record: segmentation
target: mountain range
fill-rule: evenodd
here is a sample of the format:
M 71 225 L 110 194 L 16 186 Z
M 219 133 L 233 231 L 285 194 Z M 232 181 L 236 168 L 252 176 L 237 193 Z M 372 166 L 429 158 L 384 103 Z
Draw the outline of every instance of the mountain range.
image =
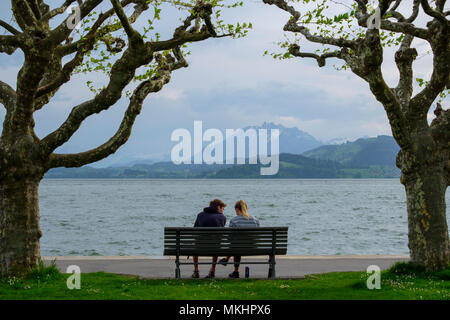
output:
M 259 129 L 280 129 L 280 167 L 278 173 L 272 176 L 260 176 L 261 165 L 257 164 L 233 165 L 204 164 L 192 165 L 186 164 L 176 165 L 170 161 L 162 161 L 154 163 L 148 163 L 144 162 L 126 166 L 120 166 L 104 168 L 95 168 L 88 166 L 80 168 L 58 168 L 50 170 L 45 178 L 390 178 L 399 177 L 400 172 L 395 165 L 395 158 L 399 148 L 392 136 L 379 136 L 375 138 L 362 138 L 352 142 L 348 141 L 337 145 L 326 145 L 307 133 L 295 128 L 287 128 L 281 125 L 270 123 L 265 123 L 260 127 L 245 127 L 244 131 L 250 128 Z
M 242 129 L 245 130 L 252 129 L 256 129 L 254 130 L 265 129 L 270 130 L 274 129 L 278 129 L 280 133 L 279 140 L 279 152 L 282 153 L 301 154 L 306 151 L 314 149 L 325 144 L 315 138 L 311 135 L 295 127 L 289 128 L 279 124 L 271 123 L 264 122 L 261 126 L 250 126 Z
M 254 129 L 258 131 L 260 129 L 267 129 L 269 132 L 273 129 L 278 129 L 280 133 L 279 140 L 279 153 L 301 154 L 306 151 L 311 150 L 323 145 L 339 144 L 348 141 L 348 139 L 342 138 L 338 138 L 324 142 L 317 139 L 306 132 L 294 127 L 289 128 L 282 125 L 270 122 L 265 122 L 259 126 L 249 126 L 242 128 L 245 132 L 249 129 Z M 167 151 L 150 155 L 140 154 L 136 151 L 118 156 L 117 154 L 112 155 L 106 159 L 91 165 L 96 168 L 113 167 L 130 167 L 139 164 L 153 164 L 159 162 L 171 161 L 171 149 L 177 144 L 167 139 L 167 143 L 163 149 Z M 59 150 L 59 153 L 71 153 L 84 149 L 79 146 L 76 151 L 64 146 Z M 222 140 L 224 149 L 223 151 L 224 161 L 228 157 L 225 149 L 226 139 Z M 248 155 L 248 145 L 246 145 L 246 158 Z M 208 143 L 204 142 L 202 151 Z M 236 145 L 235 147 L 234 154 L 236 154 Z M 268 144 L 270 151 L 270 140 Z M 225 137 L 225 132 L 222 133 Z

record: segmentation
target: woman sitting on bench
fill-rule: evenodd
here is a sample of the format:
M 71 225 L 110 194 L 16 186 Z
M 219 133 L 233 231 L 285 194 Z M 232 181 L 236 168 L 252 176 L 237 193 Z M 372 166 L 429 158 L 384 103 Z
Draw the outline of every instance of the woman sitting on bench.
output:
M 236 212 L 236 216 L 229 221 L 229 227 L 243 227 L 247 228 L 252 227 L 260 227 L 260 224 L 257 218 L 250 216 L 247 210 L 247 205 L 244 200 L 240 200 L 236 202 L 234 207 Z M 239 278 L 239 264 L 241 260 L 241 256 L 234 256 L 234 272 L 230 273 L 229 276 L 231 278 Z M 230 258 L 230 257 L 220 259 L 219 263 L 226 266 Z

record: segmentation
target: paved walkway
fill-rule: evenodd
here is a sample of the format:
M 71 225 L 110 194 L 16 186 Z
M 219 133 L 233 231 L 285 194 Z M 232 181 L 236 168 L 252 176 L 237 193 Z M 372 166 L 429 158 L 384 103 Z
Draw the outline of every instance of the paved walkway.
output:
M 122 257 L 115 256 L 109 257 L 104 256 L 100 257 L 61 256 L 57 257 L 42 257 L 47 264 L 56 259 L 56 265 L 62 272 L 66 272 L 68 265 L 76 265 L 80 267 L 82 273 L 87 273 L 101 271 L 120 274 L 137 275 L 144 278 L 160 279 L 165 278 L 174 278 L 175 268 L 175 257 L 167 257 L 132 256 Z M 348 271 L 365 271 L 369 265 L 376 265 L 383 269 L 387 268 L 397 261 L 408 261 L 410 256 L 398 255 L 359 255 L 337 256 L 309 256 L 290 255 L 276 257 L 276 278 L 301 278 L 308 274 Z M 268 265 L 249 264 L 250 278 L 267 278 Z M 217 265 L 216 270 L 216 278 L 227 278 L 229 273 L 234 270 L 231 264 L 227 266 Z M 240 272 L 242 278 L 247 261 L 267 261 L 268 257 L 246 257 L 242 259 Z M 181 265 L 181 278 L 190 278 L 193 269 L 193 265 Z M 204 277 L 208 273 L 209 265 L 199 265 L 200 277 Z M 210 258 L 200 258 L 200 262 L 209 262 Z M 191 257 L 188 262 L 193 262 Z M 184 256 L 182 262 L 186 261 Z

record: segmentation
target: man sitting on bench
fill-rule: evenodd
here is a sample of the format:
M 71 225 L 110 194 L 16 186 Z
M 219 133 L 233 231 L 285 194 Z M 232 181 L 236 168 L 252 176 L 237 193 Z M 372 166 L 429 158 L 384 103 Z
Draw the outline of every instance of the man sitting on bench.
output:
M 225 227 L 226 222 L 226 218 L 223 213 L 226 204 L 222 201 L 218 199 L 215 199 L 210 202 L 209 207 L 204 208 L 203 211 L 198 214 L 195 222 L 193 227 Z M 211 268 L 206 278 L 215 278 L 215 269 L 218 256 L 213 256 Z M 198 260 L 198 256 L 193 256 L 194 266 L 194 271 L 191 278 L 199 278 Z

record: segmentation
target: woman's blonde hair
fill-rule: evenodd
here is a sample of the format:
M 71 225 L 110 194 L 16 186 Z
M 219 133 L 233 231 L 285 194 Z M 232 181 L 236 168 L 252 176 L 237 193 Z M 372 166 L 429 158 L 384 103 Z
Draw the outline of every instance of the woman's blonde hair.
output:
M 244 200 L 240 200 L 236 202 L 234 207 L 236 208 L 234 209 L 239 209 L 242 214 L 243 217 L 247 219 L 249 219 L 249 215 L 247 209 L 247 205 Z

